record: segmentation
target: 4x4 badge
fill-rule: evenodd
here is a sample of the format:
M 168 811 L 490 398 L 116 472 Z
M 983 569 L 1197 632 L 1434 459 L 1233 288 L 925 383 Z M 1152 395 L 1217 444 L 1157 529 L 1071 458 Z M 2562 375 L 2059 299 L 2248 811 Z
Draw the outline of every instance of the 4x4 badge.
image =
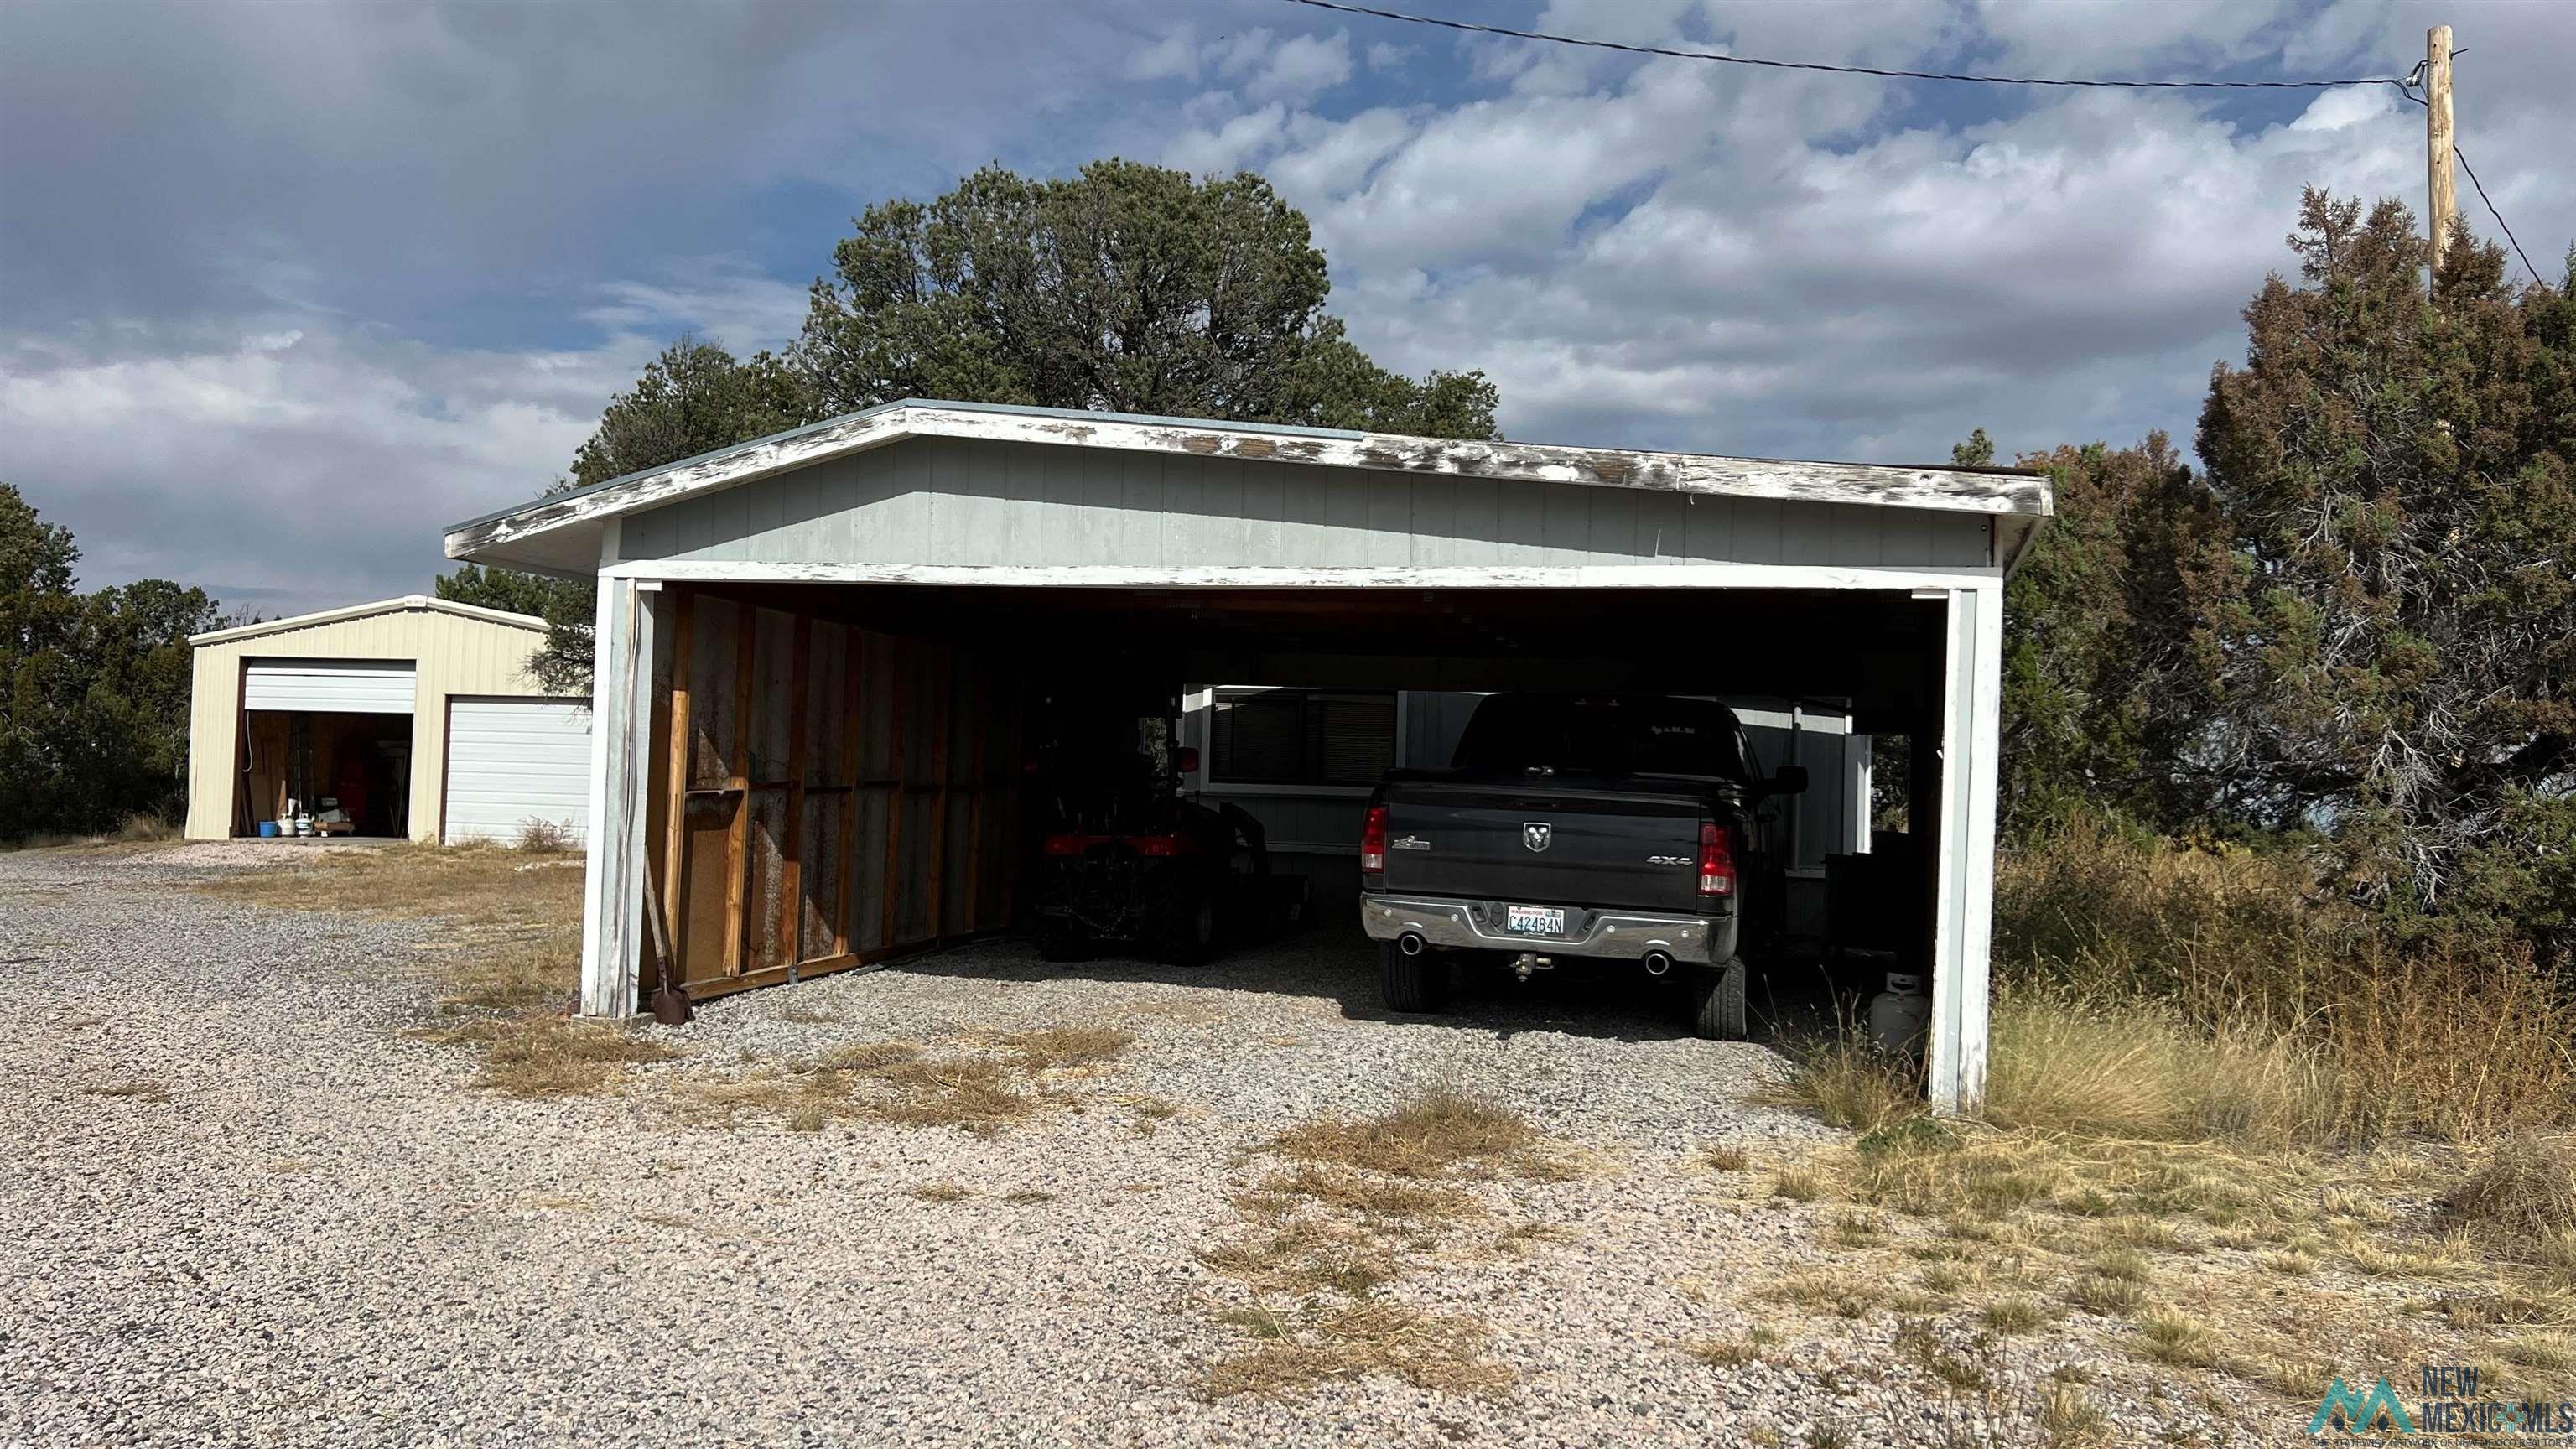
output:
M 1522 823 L 1524 845 L 1533 852 L 1544 852 L 1552 842 L 1553 827 L 1551 823 L 1533 821 Z

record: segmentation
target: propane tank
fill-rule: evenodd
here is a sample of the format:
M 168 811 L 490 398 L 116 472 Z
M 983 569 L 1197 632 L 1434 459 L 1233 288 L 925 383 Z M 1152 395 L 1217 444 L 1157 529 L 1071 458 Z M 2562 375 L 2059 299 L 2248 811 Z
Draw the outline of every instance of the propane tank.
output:
M 1918 1050 L 1928 1026 L 1932 1005 L 1921 976 L 1906 973 L 1887 973 L 1884 989 L 1872 997 L 1867 1010 L 1870 1035 L 1880 1050 L 1891 1055 L 1911 1055 Z

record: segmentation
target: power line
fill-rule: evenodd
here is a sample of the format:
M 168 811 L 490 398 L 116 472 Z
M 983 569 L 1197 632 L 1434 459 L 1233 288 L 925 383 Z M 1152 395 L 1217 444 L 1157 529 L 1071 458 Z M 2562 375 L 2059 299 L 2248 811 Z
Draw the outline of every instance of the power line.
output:
M 2531 262 L 2518 239 L 2489 196 L 2461 148 L 2454 142 L 2451 152 L 2498 226 L 2503 231 L 2516 254 L 2536 282 L 2547 285 L 2546 279 Z M 2421 106 L 2429 107 L 2429 102 L 2409 86 L 2400 88 L 2408 99 Z
M 1644 55 L 1699 60 L 1753 67 L 1902 79 L 2026 86 L 2174 90 L 2191 89 L 2302 90 L 2386 84 L 2404 91 L 2406 82 L 2396 75 L 2302 80 L 2191 80 L 2175 81 L 2056 78 L 1935 72 L 1775 59 L 1562 35 L 1389 10 L 1337 0 L 1285 0 L 1318 9 L 1462 31 Z
M 2453 147 L 2453 154 L 2459 161 L 2463 170 L 2493 218 L 2504 232 L 2517 255 L 2536 281 L 2546 285 L 2546 280 L 2533 265 L 2510 227 L 2488 196 L 2465 155 L 2455 143 Z
M 2428 103 L 2410 88 L 2422 65 L 2407 77 L 2377 76 L 2289 80 L 2146 80 L 2038 77 L 1936 72 L 1766 58 L 1556 34 L 1390 10 L 1338 0 L 1284 0 L 1311 8 L 1459 31 L 1651 56 L 1698 60 L 1752 67 L 1886 78 L 2001 85 L 2160 90 L 2216 89 L 2253 90 L 2310 90 L 2387 84 L 2420 106 Z M 2452 151 L 2487 209 L 2535 280 L 2546 284 L 2488 194 L 2457 144 Z

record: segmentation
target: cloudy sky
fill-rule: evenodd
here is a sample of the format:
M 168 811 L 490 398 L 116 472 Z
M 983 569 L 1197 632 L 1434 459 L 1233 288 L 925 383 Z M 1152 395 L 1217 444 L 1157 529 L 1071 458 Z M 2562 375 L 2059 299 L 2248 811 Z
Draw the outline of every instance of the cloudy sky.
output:
M 1096 0 L 452 5 L 11 0 L 0 6 L 0 476 L 78 534 L 89 586 L 168 575 L 271 614 L 427 588 L 442 525 L 535 495 L 563 470 L 609 395 L 684 330 L 742 349 L 783 344 L 848 217 L 879 198 L 933 195 L 985 160 L 1050 174 L 1115 154 L 1205 171 L 1258 168 L 1313 219 L 1354 336 L 1391 367 L 1481 367 L 1501 384 L 1505 432 L 1520 439 L 1793 456 L 1919 461 L 1981 424 L 2009 451 L 2190 428 L 2211 362 L 2242 353 L 2236 309 L 2274 267 L 2303 183 L 2421 202 L 2422 113 L 2386 87 L 2295 93 L 2028 91 L 1785 73 L 1474 37 L 1259 0 Z M 1408 8 L 1594 36 L 1877 66 L 2158 78 L 2403 74 L 2437 18 L 2457 27 L 2460 141 L 2535 260 L 2554 274 L 2576 228 L 2564 146 L 2576 129 L 2576 3 L 2564 0 L 1562 0 L 1548 4 L 1413 0 Z

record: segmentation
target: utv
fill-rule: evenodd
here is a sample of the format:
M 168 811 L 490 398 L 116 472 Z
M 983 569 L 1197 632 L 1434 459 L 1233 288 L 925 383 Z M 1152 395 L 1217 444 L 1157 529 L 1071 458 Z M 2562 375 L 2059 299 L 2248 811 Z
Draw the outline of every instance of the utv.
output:
M 1230 803 L 1212 808 L 1181 796 L 1181 780 L 1196 770 L 1196 750 L 1175 745 L 1178 701 L 1166 694 L 1151 715 L 1101 706 L 1104 700 L 1052 700 L 1036 766 L 1051 817 L 1038 862 L 1036 933 L 1041 955 L 1052 962 L 1084 959 L 1116 945 L 1173 965 L 1201 964 L 1225 941 L 1251 939 L 1303 923 L 1306 913 L 1303 879 L 1274 875 L 1262 827 L 1249 813 Z

